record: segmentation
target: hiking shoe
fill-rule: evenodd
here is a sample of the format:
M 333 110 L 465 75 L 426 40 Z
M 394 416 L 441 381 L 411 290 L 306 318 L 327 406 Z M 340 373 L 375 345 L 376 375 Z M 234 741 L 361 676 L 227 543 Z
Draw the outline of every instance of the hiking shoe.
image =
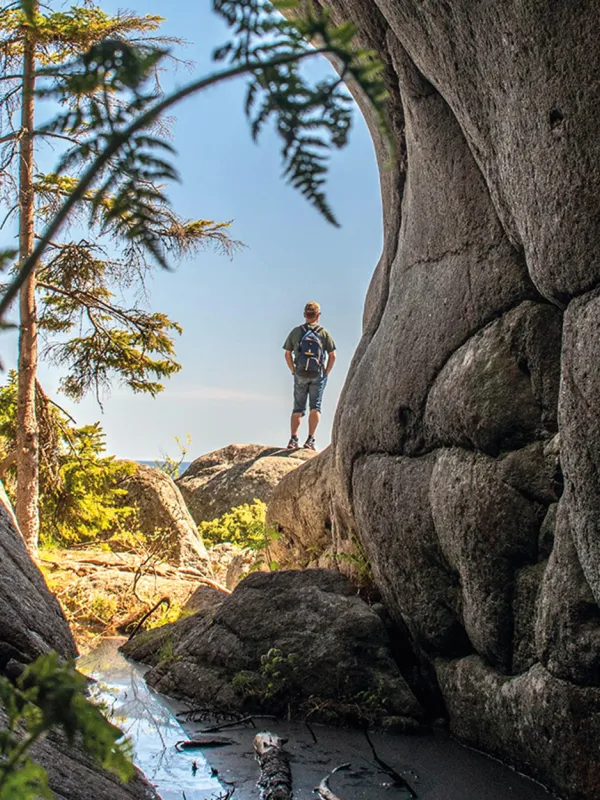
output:
M 299 442 L 297 437 L 296 436 L 292 436 L 289 441 L 286 449 L 293 450 L 299 449 Z
M 304 449 L 315 451 L 316 451 L 315 441 L 315 437 L 309 436 L 306 441 L 304 445 Z

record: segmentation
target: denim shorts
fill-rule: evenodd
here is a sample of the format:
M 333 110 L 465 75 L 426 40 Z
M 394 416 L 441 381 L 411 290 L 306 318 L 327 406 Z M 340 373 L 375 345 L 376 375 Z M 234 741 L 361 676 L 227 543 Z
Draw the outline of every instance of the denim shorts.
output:
M 327 377 L 324 373 L 316 376 L 303 377 L 296 374 L 294 376 L 294 402 L 293 413 L 301 413 L 303 416 L 306 410 L 307 399 L 309 399 L 309 409 L 320 411 L 323 393 L 327 382 Z

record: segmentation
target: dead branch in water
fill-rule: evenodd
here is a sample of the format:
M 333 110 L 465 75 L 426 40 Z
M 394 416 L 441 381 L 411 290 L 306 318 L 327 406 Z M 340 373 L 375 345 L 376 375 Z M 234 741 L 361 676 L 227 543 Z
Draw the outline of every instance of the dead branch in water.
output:
M 246 716 L 232 721 L 226 722 L 202 729 L 197 733 L 204 734 L 217 733 L 224 729 L 229 728 L 248 723 L 253 727 L 257 728 L 253 720 L 252 716 Z
M 170 606 L 170 599 L 167 597 L 163 597 L 144 615 L 137 625 L 134 630 L 130 635 L 128 641 L 131 641 L 140 629 L 143 624 L 161 605 L 166 604 L 167 610 Z
M 260 766 L 261 773 L 258 783 L 261 793 L 262 800 L 292 800 L 292 781 L 288 754 L 282 749 L 287 740 L 268 732 L 264 732 L 256 735 L 254 739 L 254 747 Z
M 409 792 L 412 798 L 417 798 L 418 795 L 406 779 L 401 775 L 392 767 L 381 759 L 378 755 L 371 739 L 368 733 L 367 729 L 364 730 L 365 737 L 371 749 L 374 759 L 384 773 L 393 779 L 393 785 L 404 789 Z
M 349 769 L 351 765 L 350 763 L 344 763 L 331 771 L 320 783 L 313 791 L 323 800 L 342 800 L 337 795 L 333 793 L 329 787 L 329 779 L 338 771 Z

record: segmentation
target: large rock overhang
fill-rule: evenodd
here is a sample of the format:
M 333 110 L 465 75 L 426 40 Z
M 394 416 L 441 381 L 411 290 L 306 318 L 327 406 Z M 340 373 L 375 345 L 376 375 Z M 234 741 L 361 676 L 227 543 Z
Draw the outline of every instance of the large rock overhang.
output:
M 596 134 L 600 100 L 600 45 L 597 0 L 550 4 L 532 0 L 330 0 L 335 20 L 356 22 L 364 45 L 377 50 L 385 64 L 395 151 L 394 161 L 361 94 L 352 89 L 372 132 L 381 172 L 384 248 L 366 299 L 363 333 L 338 406 L 331 454 L 329 509 L 335 536 L 348 527 L 362 541 L 390 613 L 409 631 L 415 648 L 434 665 L 454 731 L 468 742 L 504 758 L 571 798 L 600 796 L 600 757 L 594 744 L 600 734 L 600 234 L 600 137 Z M 318 458 L 299 471 L 319 470 Z

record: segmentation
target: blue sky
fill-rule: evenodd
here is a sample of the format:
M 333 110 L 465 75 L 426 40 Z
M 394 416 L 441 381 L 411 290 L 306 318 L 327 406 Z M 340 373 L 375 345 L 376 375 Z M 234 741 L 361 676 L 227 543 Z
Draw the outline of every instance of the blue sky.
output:
M 244 85 L 240 80 L 203 93 L 177 107 L 173 141 L 182 182 L 168 190 L 176 211 L 185 218 L 233 219 L 232 235 L 247 245 L 230 260 L 207 251 L 179 264 L 174 272 L 157 272 L 150 284 L 150 305 L 182 323 L 184 332 L 176 344 L 182 371 L 166 383 L 165 391 L 154 400 L 115 386 L 102 411 L 91 396 L 76 405 L 65 398 L 57 398 L 81 424 L 100 419 L 107 435 L 108 450 L 122 457 L 151 460 L 176 449 L 172 437 L 191 435 L 190 457 L 236 442 L 254 442 L 274 445 L 287 443 L 292 379 L 284 364 L 282 344 L 290 329 L 301 321 L 304 302 L 318 299 L 323 309 L 322 324 L 332 332 L 338 348 L 338 360 L 325 394 L 323 419 L 318 434 L 319 448 L 328 444 L 336 404 L 350 360 L 359 338 L 363 299 L 382 244 L 379 184 L 372 144 L 361 116 L 357 111 L 349 147 L 333 155 L 327 193 L 342 227 L 334 228 L 280 178 L 279 141 L 268 132 L 254 145 L 243 111 Z M 227 31 L 206 0 L 131 0 L 126 6 L 114 0 L 102 0 L 101 7 L 111 14 L 123 8 L 167 17 L 162 32 L 185 39 L 190 43 L 180 54 L 194 62 L 191 74 L 183 70 L 163 78 L 167 90 L 211 69 L 210 54 L 215 46 L 227 40 Z M 54 367 L 41 366 L 41 382 L 49 393 L 57 391 L 60 375 Z M 5 335 L 2 350 L 6 366 L 14 365 L 16 338 Z M 325 62 L 314 70 L 329 70 Z

